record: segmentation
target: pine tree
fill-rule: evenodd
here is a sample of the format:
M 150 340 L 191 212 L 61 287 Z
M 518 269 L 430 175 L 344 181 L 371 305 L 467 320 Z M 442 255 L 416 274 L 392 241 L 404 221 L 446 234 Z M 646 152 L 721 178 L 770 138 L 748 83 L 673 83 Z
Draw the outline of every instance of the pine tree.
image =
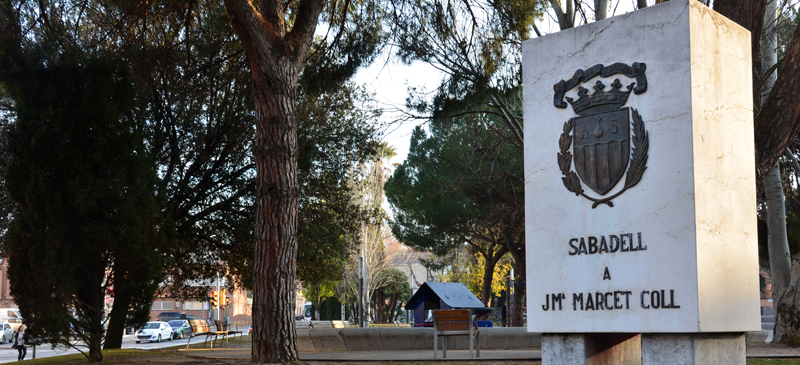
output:
M 99 54 L 85 53 L 52 39 L 43 43 L 25 44 L 13 15 L 2 8 L 7 32 L 0 42 L 3 66 L 0 77 L 16 111 L 16 121 L 7 132 L 9 161 L 5 176 L 8 193 L 15 206 L 7 234 L 10 288 L 29 328 L 28 335 L 43 336 L 47 342 L 68 344 L 70 335 L 84 340 L 88 359 L 93 362 L 102 360 L 101 346 L 104 338 L 103 322 L 107 313 L 106 300 L 111 295 L 126 307 L 119 309 L 119 315 L 127 315 L 129 308 L 139 312 L 149 309 L 155 286 L 161 281 L 159 255 L 155 249 L 158 211 L 154 196 L 156 179 L 142 142 L 130 118 L 133 93 L 125 65 L 118 60 Z

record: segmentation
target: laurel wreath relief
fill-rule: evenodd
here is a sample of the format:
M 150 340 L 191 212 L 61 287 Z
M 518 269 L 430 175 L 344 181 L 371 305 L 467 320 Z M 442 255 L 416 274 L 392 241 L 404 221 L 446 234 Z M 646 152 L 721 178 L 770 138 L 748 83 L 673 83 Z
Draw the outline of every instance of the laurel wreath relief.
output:
M 593 198 L 586 195 L 581 185 L 580 178 L 575 172 L 571 170 L 572 155 L 569 149 L 572 144 L 572 137 L 570 133 L 573 127 L 573 118 L 564 124 L 563 131 L 559 139 L 560 153 L 558 153 L 558 163 L 563 176 L 562 181 L 568 190 L 593 202 L 592 209 L 596 208 L 599 204 L 606 204 L 610 207 L 614 206 L 611 200 L 618 196 L 641 181 L 642 176 L 647 167 L 646 165 L 648 157 L 649 144 L 648 133 L 645 129 L 644 123 L 641 118 L 636 109 L 631 108 L 632 112 L 633 126 L 633 134 L 632 138 L 633 146 L 628 170 L 626 174 L 625 184 L 622 190 L 611 196 L 600 199 Z

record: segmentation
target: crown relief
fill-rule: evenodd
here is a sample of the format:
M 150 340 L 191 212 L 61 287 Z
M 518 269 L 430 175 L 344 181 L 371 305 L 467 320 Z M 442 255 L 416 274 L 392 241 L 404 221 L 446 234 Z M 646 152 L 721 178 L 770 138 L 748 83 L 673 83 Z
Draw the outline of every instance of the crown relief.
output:
M 577 93 L 579 98 L 575 100 L 569 97 L 564 97 L 571 105 L 575 113 L 579 115 L 583 115 L 606 111 L 619 108 L 624 106 L 630 94 L 634 87 L 635 83 L 628 84 L 627 91 L 621 90 L 622 85 L 619 79 L 615 79 L 611 85 L 611 90 L 607 91 L 602 90 L 606 87 L 602 82 L 598 80 L 593 87 L 594 91 L 593 95 L 588 95 L 588 90 L 580 86 Z

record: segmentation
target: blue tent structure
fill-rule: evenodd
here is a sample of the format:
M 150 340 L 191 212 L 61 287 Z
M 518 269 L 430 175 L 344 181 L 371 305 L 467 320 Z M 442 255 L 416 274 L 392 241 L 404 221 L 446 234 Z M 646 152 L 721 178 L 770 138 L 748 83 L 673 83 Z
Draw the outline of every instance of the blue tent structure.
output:
M 476 314 L 482 314 L 490 312 L 492 308 L 486 308 L 484 304 L 471 292 L 461 283 L 424 282 L 408 302 L 405 307 L 406 310 L 413 310 L 413 313 L 415 326 L 421 326 L 430 325 L 430 323 L 425 323 L 430 310 L 447 309 L 473 309 Z

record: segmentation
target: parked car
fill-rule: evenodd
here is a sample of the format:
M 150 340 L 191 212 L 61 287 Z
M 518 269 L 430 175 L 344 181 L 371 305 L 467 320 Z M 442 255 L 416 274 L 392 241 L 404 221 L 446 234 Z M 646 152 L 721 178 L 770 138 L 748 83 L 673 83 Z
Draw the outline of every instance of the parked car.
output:
M 183 319 L 197 319 L 194 315 L 182 313 L 174 312 L 162 312 L 157 316 L 156 320 L 159 321 L 170 322 L 168 321 Z
M 156 317 L 156 321 L 162 321 L 167 322 L 171 320 L 176 320 L 180 319 L 181 315 L 181 313 L 177 312 L 162 312 Z
M 173 320 L 168 322 L 173 331 L 173 339 L 182 339 L 186 336 L 192 337 L 192 328 L 188 320 Z
M 136 334 L 135 341 L 136 343 L 140 343 L 142 341 L 157 342 L 161 342 L 162 339 L 167 340 L 171 340 L 172 338 L 173 330 L 167 322 L 155 321 L 153 322 L 148 322 L 141 331 Z
M 3 326 L 2 335 L 0 335 L 0 341 L 1 343 L 12 342 L 13 340 L 13 335 L 14 331 L 11 326 L 6 320 L 4 323 L 3 321 Z
M 250 325 L 248 329 L 248 330 L 247 334 L 250 335 L 251 335 L 252 329 L 252 325 Z

